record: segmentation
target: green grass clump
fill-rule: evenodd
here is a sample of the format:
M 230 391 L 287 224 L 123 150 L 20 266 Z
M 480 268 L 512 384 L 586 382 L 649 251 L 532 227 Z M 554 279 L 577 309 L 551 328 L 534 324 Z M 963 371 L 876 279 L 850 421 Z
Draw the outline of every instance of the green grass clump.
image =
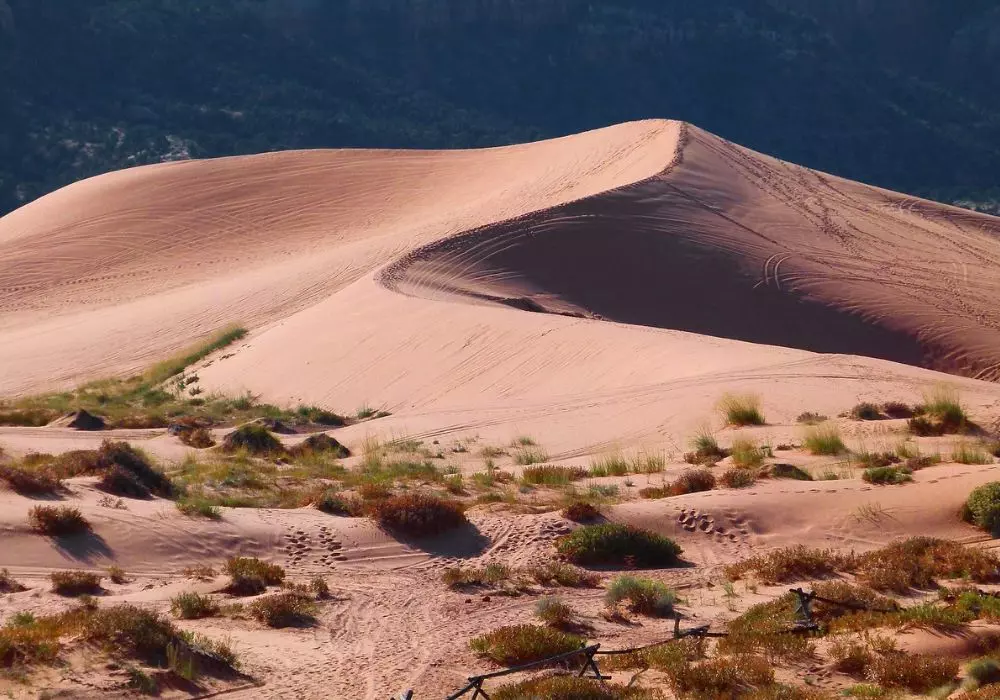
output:
M 634 613 L 657 617 L 667 617 L 672 615 L 678 598 L 676 592 L 661 582 L 653 579 L 636 577 L 629 575 L 623 575 L 617 577 L 609 583 L 605 596 L 605 604 L 611 610 L 616 610 L 621 603 L 627 603 L 627 609 Z
M 542 449 L 533 447 L 522 447 L 514 450 L 514 460 L 516 464 L 526 466 L 541 463 L 548 460 L 548 456 Z
M 627 525 L 612 523 L 584 526 L 557 541 L 557 550 L 572 563 L 583 565 L 632 565 L 642 567 L 666 567 L 679 565 L 681 547 L 671 540 L 656 533 Z
M 589 472 L 591 476 L 595 477 L 616 476 L 625 476 L 630 472 L 629 465 L 625 458 L 619 453 L 612 453 L 592 460 Z
M 865 482 L 878 485 L 896 485 L 912 481 L 912 475 L 909 470 L 904 467 L 886 466 L 866 469 L 862 474 L 862 478 Z
M 421 537 L 435 535 L 468 524 L 462 504 L 456 501 L 447 500 L 428 494 L 413 493 L 389 497 L 372 504 L 372 513 L 375 520 L 385 529 L 397 534 Z
M 176 510 L 189 517 L 200 517 L 212 520 L 218 520 L 222 519 L 222 510 L 210 500 L 201 496 L 185 496 L 175 502 Z
M 804 660 L 812 654 L 813 646 L 808 637 L 782 633 L 793 625 L 796 618 L 794 594 L 787 593 L 777 599 L 752 606 L 740 616 L 729 622 L 727 627 L 728 635 L 719 642 L 718 651 L 725 654 L 751 655 L 762 655 L 770 661 L 786 660 L 791 661 Z
M 91 531 L 91 526 L 78 508 L 66 506 L 52 506 L 40 505 L 32 507 L 29 513 L 29 524 L 32 530 L 39 534 L 54 537 L 61 537 L 87 533 Z
M 492 700 L 533 700 L 537 699 L 552 700 L 660 700 L 664 697 L 658 691 L 635 687 L 628 687 L 612 683 L 603 683 L 587 678 L 560 675 L 531 679 L 501 686 L 494 691 L 490 691 Z
M 1000 661 L 989 657 L 985 657 L 971 661 L 966 668 L 966 676 L 969 681 L 970 687 L 977 688 L 997 683 L 1000 683 Z
M 752 470 L 738 467 L 735 467 L 728 470 L 722 475 L 721 480 L 722 484 L 729 488 L 747 488 L 753 486 L 756 482 L 756 476 Z
M 345 496 L 332 489 L 324 489 L 314 501 L 313 504 L 315 508 L 327 514 L 345 517 L 362 517 L 364 510 L 364 506 L 361 500 L 355 497 Z
M 496 586 L 511 580 L 518 574 L 509 567 L 499 563 L 492 563 L 480 568 L 471 568 L 455 567 L 446 569 L 443 575 L 443 580 L 449 588 L 456 589 L 473 586 Z
M 247 611 L 251 617 L 262 623 L 274 628 L 297 627 L 312 625 L 316 620 L 315 616 L 317 608 L 311 597 L 302 593 L 292 591 L 266 596 L 255 601 L 248 606 Z
M 684 460 L 690 464 L 701 465 L 712 465 L 728 456 L 729 452 L 719 446 L 717 440 L 708 427 L 706 426 L 699 431 L 692 440 L 691 444 L 694 451 L 684 455 Z
M 1000 482 L 991 482 L 975 488 L 967 498 L 962 510 L 963 519 L 991 533 L 1000 533 Z
M 727 393 L 717 402 L 717 408 L 722 415 L 727 425 L 740 427 L 745 426 L 758 426 L 765 425 L 765 419 L 761 409 L 761 401 L 759 396 L 755 394 L 739 394 Z
M 567 604 L 557 597 L 544 597 L 537 601 L 534 608 L 535 615 L 544 623 L 552 627 L 561 628 L 567 627 L 572 621 L 574 617 L 574 612 Z
M 103 591 L 100 575 L 86 571 L 72 570 L 51 573 L 50 577 L 53 592 L 59 595 L 67 596 L 96 595 Z
M 542 660 L 546 658 L 579 649 L 584 646 L 585 640 L 581 637 L 545 626 L 522 624 L 502 627 L 470 640 L 470 646 L 473 651 L 502 665 L 513 666 Z
M 267 456 L 285 453 L 285 449 L 283 445 L 265 426 L 258 423 L 247 423 L 228 434 L 223 438 L 222 451 L 231 453 L 243 450 L 252 455 L 261 456 Z
M 587 471 L 581 468 L 552 465 L 526 466 L 522 471 L 521 479 L 523 483 L 534 485 L 561 486 L 581 479 L 587 476 Z
M 766 456 L 766 452 L 754 440 L 743 437 L 738 437 L 733 440 L 730 450 L 733 464 L 738 467 L 747 468 L 755 468 L 762 465 Z
M 196 619 L 212 617 L 219 613 L 220 607 L 211 597 L 191 592 L 176 595 L 171 600 L 171 613 L 180 619 Z
M 924 406 L 926 414 L 937 421 L 945 433 L 962 432 L 969 423 L 968 417 L 962 406 L 958 390 L 952 386 L 941 384 L 934 387 L 924 395 Z
M 231 577 L 255 577 L 261 579 L 267 585 L 279 585 L 284 581 L 286 573 L 280 565 L 268 563 L 253 557 L 236 557 L 228 559 L 222 570 Z
M 951 461 L 956 463 L 968 465 L 979 465 L 992 464 L 993 460 L 992 456 L 980 446 L 961 439 L 954 447 L 951 454 Z
M 847 451 L 838 427 L 830 422 L 822 425 L 807 428 L 805 432 L 804 445 L 811 454 L 833 456 L 841 454 Z

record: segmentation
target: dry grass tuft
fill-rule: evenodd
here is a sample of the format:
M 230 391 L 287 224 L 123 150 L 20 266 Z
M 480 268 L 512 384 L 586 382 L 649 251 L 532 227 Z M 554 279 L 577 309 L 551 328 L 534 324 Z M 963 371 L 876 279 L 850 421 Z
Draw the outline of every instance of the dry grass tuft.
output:
M 717 409 L 722 415 L 727 425 L 740 427 L 745 426 L 758 426 L 765 425 L 765 420 L 761 408 L 761 400 L 758 394 L 739 394 L 727 393 L 717 402 Z
M 567 519 L 579 523 L 591 522 L 601 517 L 600 509 L 593 504 L 587 501 L 575 500 L 567 505 L 561 512 L 562 516 Z
M 491 693 L 490 697 L 494 700 L 526 700 L 530 699 L 561 700 L 660 700 L 664 697 L 659 691 L 635 687 L 628 687 L 612 683 L 600 683 L 592 679 L 563 675 L 556 675 L 521 681 L 501 686 Z
M 724 472 L 721 478 L 722 484 L 729 488 L 745 488 L 753 486 L 756 482 L 757 478 L 753 470 L 745 468 L 735 467 Z
M 585 478 L 588 474 L 587 470 L 577 467 L 571 467 L 551 465 L 526 466 L 522 471 L 521 479 L 523 483 L 534 485 L 561 486 Z
M 53 592 L 59 595 L 67 596 L 98 595 L 103 591 L 101 584 L 102 576 L 87 571 L 70 570 L 72 571 L 53 572 L 50 576 Z
M 198 619 L 217 616 L 221 608 L 212 597 L 190 592 L 176 595 L 171 600 L 171 613 L 180 619 Z
M 821 455 L 834 456 L 845 453 L 847 449 L 841 437 L 839 429 L 834 423 L 826 423 L 821 425 L 809 427 L 805 430 L 804 444 L 807 450 L 814 455 Z
M 429 494 L 407 494 L 398 496 L 392 496 L 372 504 L 372 516 L 385 529 L 398 534 L 418 537 L 435 535 L 468 524 L 462 504 L 456 501 L 446 500 Z
M 853 556 L 844 556 L 832 550 L 811 549 L 803 545 L 779 549 L 729 565 L 725 569 L 726 576 L 731 580 L 737 580 L 752 572 L 761 583 L 772 584 L 829 577 L 838 571 L 853 568 L 855 560 Z
M 17 494 L 30 497 L 56 494 L 62 491 L 63 487 L 61 479 L 50 470 L 46 469 L 29 469 L 12 465 L 0 464 L 0 481 L 6 482 L 9 488 Z
M 67 506 L 34 506 L 29 512 L 29 525 L 33 531 L 47 536 L 58 537 L 87 533 L 91 531 L 91 525 L 82 514 L 79 509 Z
M 528 624 L 501 627 L 470 641 L 470 646 L 473 651 L 502 665 L 513 666 L 532 662 L 583 648 L 585 640 L 581 637 L 548 627 Z
M 605 604 L 609 610 L 616 611 L 622 603 L 627 603 L 627 609 L 631 612 L 639 614 L 657 617 L 667 617 L 673 614 L 674 606 L 678 599 L 676 592 L 661 582 L 653 579 L 633 577 L 627 574 L 616 578 L 609 583 L 605 596 Z
M 284 592 L 260 598 L 249 605 L 247 610 L 251 617 L 273 628 L 297 627 L 308 626 L 315 623 L 316 605 L 308 595 L 298 592 Z
M 570 625 L 574 618 L 575 614 L 571 607 L 557 597 L 545 597 L 537 600 L 534 609 L 535 615 L 544 623 L 549 626 L 559 628 L 564 628 Z
M 672 673 L 670 683 L 675 693 L 680 697 L 709 698 L 733 698 L 747 696 L 756 689 L 764 688 L 774 684 L 774 674 L 772 665 L 762 656 L 740 654 L 731 656 L 720 657 L 699 663 L 681 666 Z
M 11 593 L 16 593 L 25 591 L 27 588 L 13 578 L 7 568 L 0 570 L 0 594 Z

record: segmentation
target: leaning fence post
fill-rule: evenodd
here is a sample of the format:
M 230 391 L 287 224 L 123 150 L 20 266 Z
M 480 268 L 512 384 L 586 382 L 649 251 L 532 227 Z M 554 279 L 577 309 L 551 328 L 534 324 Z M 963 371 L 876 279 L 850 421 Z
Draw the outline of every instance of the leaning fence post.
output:
M 807 593 L 800 588 L 791 590 L 798 596 L 798 605 L 796 612 L 804 617 L 804 622 L 809 625 L 814 624 L 811 608 L 811 603 L 815 593 Z
M 675 639 L 680 637 L 679 625 L 680 626 L 681 617 L 679 613 L 675 613 L 674 620 L 674 624 L 673 635 Z

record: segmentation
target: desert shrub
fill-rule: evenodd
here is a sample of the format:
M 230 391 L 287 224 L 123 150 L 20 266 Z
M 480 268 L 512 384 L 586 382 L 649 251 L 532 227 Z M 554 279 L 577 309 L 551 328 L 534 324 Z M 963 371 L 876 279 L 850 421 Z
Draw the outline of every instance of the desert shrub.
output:
M 51 627 L 34 624 L 24 625 L 8 625 L 0 628 L 0 669 L 7 669 L 42 663 L 48 663 L 55 660 L 60 648 L 58 637 L 58 630 Z
M 675 542 L 656 533 L 627 525 L 612 523 L 606 523 L 583 527 L 560 539 L 556 545 L 559 552 L 573 563 L 586 565 L 597 564 L 631 564 L 642 567 L 664 567 L 677 565 L 682 550 Z
M 364 504 L 357 498 L 342 495 L 331 489 L 325 489 L 314 502 L 314 507 L 322 512 L 343 517 L 362 517 L 364 510 Z
M 958 673 L 959 665 L 956 660 L 945 657 L 906 653 L 875 655 L 868 665 L 866 673 L 869 680 L 881 686 L 903 688 L 915 693 L 925 693 L 952 681 Z
M 524 483 L 538 485 L 564 485 L 583 478 L 587 476 L 587 471 L 581 468 L 552 465 L 538 465 L 525 467 L 522 472 L 521 478 Z
M 668 497 L 672 495 L 671 488 L 672 487 L 668 484 L 661 486 L 650 486 L 641 488 L 638 492 L 638 494 L 641 498 L 648 499 L 660 499 Z
M 544 462 L 548 459 L 548 455 L 540 448 L 528 447 L 522 447 L 515 450 L 514 455 L 514 460 L 516 464 L 526 466 Z
M 862 449 L 852 455 L 852 461 L 864 468 L 875 468 L 886 467 L 897 464 L 903 460 L 894 452 L 873 452 L 866 449 Z
M 561 511 L 561 515 L 565 518 L 574 522 L 589 522 L 598 519 L 601 514 L 599 509 L 593 504 L 587 501 L 575 500 L 570 503 Z
M 635 687 L 628 687 L 612 683 L 601 683 L 591 679 L 565 675 L 556 675 L 521 681 L 501 686 L 491 693 L 490 697 L 496 700 L 535 700 L 544 698 L 546 700 L 660 700 L 663 696 L 659 691 Z
M 796 419 L 798 423 L 809 425 L 816 425 L 827 421 L 829 417 L 813 412 L 803 412 Z
M 856 636 L 850 637 L 845 636 L 834 639 L 829 651 L 835 669 L 843 673 L 857 677 L 862 677 L 876 656 L 891 654 L 898 652 L 894 638 L 885 635 L 866 631 Z
M 328 455 L 338 459 L 346 458 L 350 456 L 350 451 L 338 441 L 334 437 L 321 433 L 309 436 L 305 440 L 291 448 L 289 452 L 292 456 L 297 458 L 305 456 L 319 454 Z
M 757 426 L 766 424 L 761 408 L 761 401 L 759 396 L 755 394 L 738 394 L 726 393 L 717 404 L 717 408 L 722 415 L 727 425 L 736 426 Z
M 955 445 L 951 454 L 951 461 L 956 463 L 970 465 L 978 465 L 991 464 L 993 461 L 992 456 L 979 446 L 964 440 L 962 440 Z
M 13 578 L 8 569 L 5 568 L 0 571 L 0 594 L 5 593 L 15 593 L 27 590 L 27 588 Z
M 230 581 L 227 585 L 224 590 L 231 595 L 243 597 L 259 595 L 267 590 L 267 583 L 262 577 L 254 575 L 239 574 L 231 577 Z
M 11 490 L 20 495 L 26 496 L 51 495 L 60 492 L 63 488 L 61 480 L 51 471 L 47 469 L 27 469 L 8 465 L 0 464 L 0 481 L 6 482 Z
M 1000 685 L 996 684 L 991 684 L 980 688 L 952 696 L 958 700 L 996 700 L 1000 699 Z
M 111 565 L 107 571 L 108 577 L 114 584 L 122 585 L 128 582 L 127 575 L 124 569 L 116 565 Z
M 623 476 L 628 474 L 630 470 L 628 462 L 621 454 L 617 453 L 602 456 L 602 457 L 592 460 L 589 475 L 594 477 L 617 476 Z
M 1000 663 L 995 659 L 986 657 L 974 660 L 966 668 L 966 675 L 976 687 L 980 687 L 996 683 L 1000 683 Z
M 564 587 L 581 588 L 591 588 L 597 586 L 600 580 L 599 576 L 593 573 L 565 563 L 556 561 L 534 566 L 525 572 L 538 583 L 542 585 L 548 585 L 557 584 Z
M 858 559 L 857 577 L 863 583 L 878 591 L 909 592 L 911 588 L 925 589 L 933 587 L 937 578 L 967 578 L 980 583 L 996 581 L 1000 570 L 1000 560 L 990 551 L 972 547 L 965 547 L 957 542 L 927 537 L 915 537 L 894 542 L 881 549 L 861 555 Z
M 797 617 L 795 596 L 791 593 L 787 593 L 774 600 L 753 605 L 740 616 L 730 621 L 727 626 L 728 636 L 719 641 L 718 652 L 726 654 L 761 654 L 772 660 L 802 660 L 812 655 L 813 647 L 807 636 L 784 633 L 795 624 Z
M 93 595 L 99 594 L 104 590 L 101 586 L 101 576 L 90 572 L 75 570 L 51 573 L 50 577 L 53 592 L 59 595 L 68 596 Z
M 555 627 L 565 627 L 572 621 L 574 614 L 571 608 L 559 598 L 555 597 L 544 597 L 537 601 L 534 608 L 535 614 L 541 621 L 550 626 Z
M 726 576 L 731 580 L 738 580 L 751 571 L 762 583 L 771 584 L 828 577 L 840 570 L 845 570 L 854 566 L 854 557 L 840 554 L 834 551 L 809 548 L 803 545 L 773 550 L 725 567 Z
M 911 418 L 914 414 L 913 410 L 905 403 L 897 401 L 890 401 L 882 404 L 882 412 L 890 418 L 894 419 Z
M 180 619 L 197 619 L 216 616 L 221 608 L 211 597 L 191 592 L 176 595 L 171 600 L 171 613 Z
M 115 465 L 101 477 L 97 485 L 99 489 L 114 495 L 137 499 L 149 499 L 152 492 L 131 472 L 119 466 Z
M 983 619 L 993 622 L 1000 621 L 1000 597 L 975 591 L 966 590 L 958 594 L 953 603 L 953 609 L 961 613 L 967 613 L 974 619 Z
M 83 625 L 83 635 L 86 640 L 99 643 L 110 651 L 138 657 L 153 663 L 162 663 L 166 661 L 168 645 L 182 643 L 179 634 L 169 621 L 159 616 L 155 612 L 127 604 L 121 604 L 112 607 L 93 610 L 86 618 Z
M 751 439 L 743 437 L 733 439 L 730 451 L 733 464 L 738 467 L 751 468 L 759 467 L 763 462 L 766 456 L 765 452 L 756 442 Z
M 943 429 L 937 424 L 932 422 L 927 418 L 923 416 L 916 416 L 908 420 L 907 425 L 908 431 L 914 435 L 923 437 L 941 435 L 943 434 Z
M 296 626 L 305 626 L 315 623 L 316 605 L 309 596 L 298 592 L 284 592 L 260 598 L 249 605 L 247 609 L 250 616 L 260 622 L 274 628 L 280 628 Z
M 216 504 L 204 497 L 195 495 L 190 495 L 181 498 L 175 502 L 175 506 L 179 512 L 189 517 L 201 517 L 212 520 L 220 520 L 222 517 L 222 512 Z
M 183 574 L 187 577 L 202 580 L 210 580 L 215 578 L 218 574 L 215 569 L 207 565 L 197 565 L 187 567 L 183 570 Z
M 222 449 L 226 452 L 234 452 L 243 450 L 253 455 L 265 456 L 285 453 L 285 449 L 281 442 L 264 426 L 258 423 L 249 423 L 241 426 L 223 438 Z
M 340 427 L 346 425 L 346 419 L 342 416 L 333 412 L 314 406 L 299 405 L 295 412 L 299 419 L 313 424 Z
M 942 384 L 934 387 L 924 395 L 924 405 L 926 414 L 935 420 L 944 433 L 955 433 L 964 431 L 969 422 L 961 403 L 957 388 Z
M 257 558 L 249 557 L 235 557 L 229 559 L 223 568 L 224 572 L 232 577 L 243 576 L 251 576 L 260 578 L 268 585 L 280 585 L 285 579 L 285 571 L 280 565 L 267 563 Z
M 195 427 L 189 430 L 182 430 L 178 436 L 181 442 L 186 445 L 198 449 L 204 449 L 213 447 L 216 443 L 210 432 L 202 427 Z
M 678 477 L 670 486 L 670 491 L 671 495 L 679 495 L 691 493 L 707 491 L 716 487 L 716 478 L 710 470 L 706 469 L 688 469 L 681 473 Z
M 688 664 L 679 668 L 671 675 L 670 682 L 675 693 L 681 697 L 710 698 L 733 698 L 745 696 L 753 689 L 768 686 L 774 683 L 774 674 L 772 665 L 764 657 L 740 654 L 713 659 L 695 664 Z
M 427 536 L 436 534 L 465 525 L 468 521 L 460 503 L 425 494 L 406 494 L 385 499 L 373 505 L 373 517 L 384 528 L 395 533 L 416 536 Z
M 812 481 L 813 477 L 809 473 L 794 465 L 782 463 L 774 464 L 770 467 L 770 475 L 774 478 L 790 479 L 808 481 Z
M 963 519 L 991 533 L 1000 533 L 1000 482 L 990 482 L 974 489 L 968 497 L 963 507 L 962 514 Z
M 29 526 L 36 532 L 43 535 L 59 537 L 85 533 L 91 531 L 91 525 L 82 514 L 79 509 L 67 506 L 34 506 L 29 512 Z
M 142 669 L 134 666 L 125 669 L 128 677 L 128 687 L 143 695 L 157 695 L 159 692 L 159 684 L 157 680 Z
M 629 610 L 635 613 L 658 617 L 666 617 L 673 614 L 674 605 L 677 601 L 677 594 L 663 583 L 654 579 L 640 578 L 628 575 L 624 575 L 616 578 L 609 584 L 605 596 L 605 603 L 609 609 L 615 610 L 621 603 L 626 602 Z
M 847 607 L 836 606 L 817 600 L 813 602 L 812 610 L 814 619 L 821 624 L 828 625 L 833 621 L 850 614 L 851 610 L 866 609 L 874 611 L 895 611 L 899 609 L 898 603 L 893 599 L 882 595 L 872 589 L 840 580 L 817 581 L 813 586 L 813 590 L 818 596 L 844 603 Z
M 834 456 L 846 452 L 846 447 L 840 435 L 839 429 L 835 424 L 827 423 L 806 428 L 804 443 L 807 450 L 814 455 L 823 455 Z
M 738 467 L 734 467 L 726 471 L 721 477 L 721 481 L 724 486 L 731 488 L 746 488 L 752 486 L 756 483 L 756 476 L 752 470 Z
M 862 474 L 862 478 L 865 482 L 878 485 L 896 485 L 912 481 L 912 474 L 905 467 L 886 466 L 866 469 Z
M 332 596 L 327 581 L 321 576 L 316 576 L 310 580 L 309 586 L 311 591 L 316 598 L 322 600 L 328 599 Z
M 850 417 L 856 420 L 863 421 L 873 421 L 882 419 L 882 415 L 878 405 L 868 402 L 863 402 L 854 406 L 850 412 Z
M 509 567 L 499 563 L 492 563 L 480 568 L 469 567 L 471 568 L 454 567 L 446 569 L 443 575 L 443 580 L 448 587 L 455 589 L 470 586 L 495 586 L 514 578 L 515 572 Z
M 691 444 L 695 451 L 684 455 L 685 461 L 692 464 L 713 464 L 728 456 L 728 451 L 720 447 L 714 435 L 706 428 L 698 433 L 693 439 Z
M 584 638 L 548 627 L 528 624 L 501 627 L 486 634 L 472 639 L 469 644 L 473 651 L 498 663 L 507 666 L 513 666 L 533 662 L 579 649 L 584 646 Z
M 97 452 L 97 467 L 100 472 L 110 472 L 117 468 L 132 475 L 134 479 L 151 492 L 164 497 L 170 497 L 174 494 L 173 484 L 164 474 L 153 466 L 145 453 L 133 447 L 128 442 L 105 440 Z
M 925 456 L 913 456 L 906 459 L 902 466 L 906 469 L 912 472 L 918 471 L 940 463 L 940 457 L 936 455 L 929 455 Z

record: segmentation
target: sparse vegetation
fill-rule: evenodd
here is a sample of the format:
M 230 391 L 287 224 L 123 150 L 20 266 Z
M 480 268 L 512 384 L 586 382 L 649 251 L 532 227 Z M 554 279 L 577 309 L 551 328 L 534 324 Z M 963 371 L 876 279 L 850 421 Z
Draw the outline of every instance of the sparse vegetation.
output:
M 864 421 L 872 421 L 881 420 L 883 416 L 878 405 L 870 402 L 863 402 L 854 406 L 850 412 L 850 417 L 855 420 Z
M 176 595 L 171 600 L 171 613 L 180 619 L 197 619 L 211 617 L 219 614 L 220 608 L 217 602 L 209 596 L 189 592 Z
M 623 575 L 615 578 L 608 586 L 605 596 L 605 604 L 611 610 L 615 610 L 623 603 L 627 603 L 628 610 L 634 613 L 658 617 L 667 617 L 673 614 L 674 605 L 677 601 L 677 594 L 663 583 L 654 579 L 636 577 L 629 575 Z
M 951 455 L 951 461 L 956 463 L 970 465 L 982 465 L 994 463 L 991 455 L 987 452 L 979 445 L 965 440 L 960 440 L 953 448 Z
M 738 467 L 745 468 L 757 468 L 762 465 L 767 454 L 754 440 L 744 437 L 738 437 L 733 440 L 730 450 L 733 464 Z
M 951 386 L 942 384 L 934 387 L 924 395 L 924 403 L 920 415 L 916 415 L 908 421 L 908 429 L 914 434 L 920 436 L 931 436 L 966 432 L 971 424 L 962 406 L 957 389 Z
M 235 557 L 228 560 L 223 568 L 223 572 L 234 578 L 239 576 L 256 577 L 264 581 L 266 585 L 280 585 L 284 580 L 286 575 L 285 571 L 280 565 L 268 563 L 253 557 Z
M 520 447 L 514 451 L 513 457 L 516 464 L 526 466 L 544 462 L 548 459 L 548 455 L 541 449 L 536 447 Z
M 194 496 L 185 496 L 175 502 L 176 508 L 183 514 L 190 517 L 201 517 L 212 520 L 220 520 L 222 517 L 222 512 L 219 507 L 204 497 Z
M 53 592 L 59 595 L 67 596 L 96 595 L 103 591 L 101 584 L 102 577 L 94 573 L 76 570 L 53 572 L 50 576 Z
M 873 682 L 884 687 L 904 688 L 914 693 L 925 693 L 942 686 L 954 679 L 958 673 L 959 665 L 956 660 L 948 657 L 908 653 L 892 653 L 894 654 L 874 655 L 866 670 L 867 677 Z
M 729 488 L 746 488 L 752 486 L 756 483 L 756 476 L 752 470 L 738 467 L 735 467 L 728 470 L 722 475 L 721 480 L 722 484 Z
M 331 598 L 331 594 L 328 583 L 324 577 L 320 576 L 316 576 L 310 580 L 309 587 L 314 596 L 319 600 L 325 600 Z
M 524 624 L 501 627 L 471 640 L 470 645 L 473 651 L 498 663 L 508 667 L 540 660 L 579 649 L 584 645 L 584 638 L 544 626 Z
M 769 471 L 771 478 L 800 480 L 805 481 L 812 481 L 813 477 L 809 473 L 798 467 L 790 464 L 780 463 L 771 465 Z
M 731 581 L 743 578 L 746 573 L 752 572 L 761 583 L 772 584 L 828 577 L 841 570 L 853 567 L 853 560 L 830 550 L 811 549 L 802 545 L 793 547 L 773 550 L 767 553 L 749 558 L 725 568 L 726 575 Z
M 0 481 L 6 482 L 9 488 L 16 493 L 23 496 L 32 497 L 57 494 L 63 490 L 62 481 L 48 469 L 30 469 L 8 464 L 0 464 Z
M 904 467 L 886 466 L 867 469 L 862 473 L 862 478 L 865 482 L 878 485 L 896 485 L 912 481 L 912 475 L 910 471 Z
M 108 578 L 115 584 L 122 585 L 128 582 L 127 574 L 120 566 L 112 565 L 107 569 Z
M 693 452 L 685 454 L 684 458 L 686 462 L 698 465 L 712 465 L 728 456 L 728 452 L 720 447 L 715 437 L 707 426 L 700 430 L 695 436 L 692 441 Z
M 316 509 L 328 514 L 345 517 L 361 517 L 364 513 L 364 503 L 358 498 L 341 494 L 332 489 L 324 489 L 314 502 L 313 504 Z
M 242 450 L 252 455 L 263 456 L 269 456 L 283 454 L 285 449 L 281 442 L 263 425 L 258 423 L 246 423 L 224 437 L 222 445 L 222 451 L 231 453 Z
M 33 506 L 29 512 L 29 524 L 32 530 L 40 534 L 55 537 L 69 536 L 86 533 L 91 530 L 91 526 L 78 508 L 66 506 L 41 506 Z
M 834 423 L 827 423 L 816 426 L 808 427 L 805 432 L 804 445 L 811 454 L 818 455 L 835 456 L 846 452 L 846 447 L 841 437 L 839 429 Z
M 671 686 L 678 697 L 707 698 L 734 698 L 749 694 L 754 690 L 768 687 L 774 685 L 774 673 L 772 665 L 763 657 L 754 655 L 738 654 L 708 660 L 700 663 L 682 665 L 676 668 L 670 677 Z
M 574 613 L 571 607 L 557 597 L 544 597 L 536 601 L 534 610 L 536 616 L 544 623 L 552 627 L 561 628 L 567 627 L 572 621 L 574 617 Z
M 663 696 L 658 691 L 610 683 L 601 683 L 591 679 L 562 675 L 556 675 L 531 679 L 501 686 L 495 690 L 490 691 L 492 700 L 526 700 L 530 699 L 561 700 L 660 700 Z
M 0 571 L 0 594 L 11 593 L 16 593 L 25 591 L 27 588 L 13 578 L 8 569 L 5 568 Z
M 206 449 L 215 446 L 216 443 L 210 432 L 203 427 L 195 427 L 189 430 L 182 430 L 178 436 L 181 442 L 190 447 L 197 449 Z
M 249 605 L 247 611 L 251 617 L 271 627 L 279 628 L 310 625 L 315 623 L 316 605 L 310 597 L 302 593 L 293 591 L 275 594 L 260 598 Z
M 759 396 L 755 394 L 739 394 L 727 393 L 718 401 L 717 408 L 722 415 L 727 425 L 739 427 L 746 426 L 756 426 L 765 425 L 765 419 L 761 409 L 761 401 Z
M 558 551 L 572 563 L 585 565 L 602 564 L 633 565 L 641 567 L 666 567 L 678 565 L 681 549 L 675 542 L 658 534 L 632 526 L 614 523 L 584 526 L 556 542 Z
M 587 471 L 581 468 L 552 465 L 526 466 L 522 471 L 521 479 L 523 483 L 534 485 L 561 486 L 583 478 L 587 476 Z
M 900 419 L 913 417 L 914 413 L 913 409 L 905 403 L 897 401 L 890 401 L 882 404 L 882 412 L 891 419 Z
M 670 484 L 669 491 L 670 495 L 679 495 L 707 491 L 716 487 L 716 477 L 709 469 L 688 469 L 681 473 L 675 481 Z
M 591 522 L 597 519 L 601 516 L 600 510 L 592 502 L 581 500 L 573 500 L 561 511 L 561 515 L 565 518 L 574 522 L 582 523 Z
M 829 418 L 827 416 L 812 412 L 802 412 L 797 418 L 797 422 L 807 425 L 815 425 L 826 422 Z

